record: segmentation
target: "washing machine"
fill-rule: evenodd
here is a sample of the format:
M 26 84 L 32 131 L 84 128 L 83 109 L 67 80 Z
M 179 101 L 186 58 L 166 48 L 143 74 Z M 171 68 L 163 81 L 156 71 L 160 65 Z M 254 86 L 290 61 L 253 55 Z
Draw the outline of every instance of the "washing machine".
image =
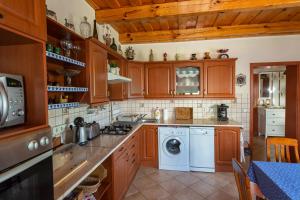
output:
M 185 171 L 189 171 L 189 128 L 161 127 L 158 128 L 159 134 L 159 169 L 170 170 Z

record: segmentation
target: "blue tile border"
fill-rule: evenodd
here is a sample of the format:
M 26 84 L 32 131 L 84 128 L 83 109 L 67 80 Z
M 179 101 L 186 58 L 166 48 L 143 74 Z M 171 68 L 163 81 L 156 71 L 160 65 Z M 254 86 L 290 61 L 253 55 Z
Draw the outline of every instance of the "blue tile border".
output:
M 46 55 L 47 57 L 55 59 L 61 61 L 73 64 L 81 67 L 85 67 L 86 64 L 77 60 L 72 59 L 65 56 L 60 55 L 52 52 L 46 51 Z
M 88 92 L 88 88 L 82 87 L 70 87 L 54 86 L 46 86 L 48 87 L 48 91 L 51 92 Z
M 50 110 L 62 108 L 66 108 L 79 107 L 80 105 L 80 103 L 78 102 L 72 102 L 68 103 L 54 104 L 49 104 L 48 106 L 48 110 Z

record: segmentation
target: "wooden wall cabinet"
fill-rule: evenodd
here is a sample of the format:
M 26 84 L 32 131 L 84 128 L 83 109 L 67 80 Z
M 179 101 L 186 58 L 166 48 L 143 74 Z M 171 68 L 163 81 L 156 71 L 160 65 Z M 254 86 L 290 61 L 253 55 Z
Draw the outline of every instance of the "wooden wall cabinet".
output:
M 236 158 L 238 161 L 240 158 L 240 128 L 238 127 L 216 127 L 215 130 L 215 163 L 216 171 L 232 171 L 232 158 Z
M 16 0 L 0 0 L 0 24 L 1 24 L 10 28 L 40 39 L 46 42 L 46 18 L 45 9 L 46 11 L 45 1 L 41 0 L 24 0 L 20 1 Z
M 184 98 L 203 97 L 203 76 L 204 78 L 203 69 L 203 63 L 196 61 L 187 61 L 183 62 L 177 62 L 173 64 L 173 81 L 174 79 L 173 86 L 174 90 L 173 93 L 174 97 L 179 98 L 177 97 Z
M 146 126 L 143 126 L 142 134 L 140 136 L 140 148 L 141 164 L 144 166 L 157 168 L 158 166 L 158 127 L 156 126 L 144 125 Z
M 224 60 L 220 59 L 218 60 L 205 60 L 204 63 L 204 97 L 213 98 L 234 98 L 235 96 L 235 63 L 236 59 L 228 59 Z
M 107 51 L 106 51 L 100 46 L 92 40 L 87 40 L 87 45 L 86 43 L 87 51 L 87 56 L 86 79 L 88 83 L 89 87 L 89 95 L 88 102 L 92 104 L 98 104 L 103 103 L 109 101 L 108 97 L 107 74 Z
M 150 63 L 145 65 L 145 98 L 172 98 L 173 96 L 172 91 L 174 90 L 173 85 L 174 80 L 173 79 L 173 65 L 170 63 Z
M 128 83 L 128 98 L 143 98 L 144 94 L 144 63 L 140 62 L 128 62 L 128 67 L 127 65 L 128 73 L 128 78 L 132 78 L 132 82 Z

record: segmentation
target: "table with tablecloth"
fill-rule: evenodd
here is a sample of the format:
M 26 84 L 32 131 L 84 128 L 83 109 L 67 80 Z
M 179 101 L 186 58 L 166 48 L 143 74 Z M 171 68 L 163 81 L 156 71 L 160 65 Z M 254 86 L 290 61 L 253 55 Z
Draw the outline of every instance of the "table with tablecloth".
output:
M 300 164 L 292 163 L 267 162 L 258 161 L 253 161 L 250 165 L 248 170 L 248 174 L 250 181 L 256 183 L 266 198 L 270 200 L 300 200 Z

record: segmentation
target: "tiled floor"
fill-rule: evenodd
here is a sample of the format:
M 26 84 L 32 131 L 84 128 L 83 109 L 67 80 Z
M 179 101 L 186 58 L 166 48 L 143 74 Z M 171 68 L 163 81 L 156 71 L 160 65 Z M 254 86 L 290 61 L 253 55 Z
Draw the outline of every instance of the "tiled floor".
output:
M 189 172 L 170 171 L 141 167 L 138 172 L 126 195 L 125 200 L 188 200 L 238 200 L 238 192 L 236 187 L 233 173 L 211 173 Z

